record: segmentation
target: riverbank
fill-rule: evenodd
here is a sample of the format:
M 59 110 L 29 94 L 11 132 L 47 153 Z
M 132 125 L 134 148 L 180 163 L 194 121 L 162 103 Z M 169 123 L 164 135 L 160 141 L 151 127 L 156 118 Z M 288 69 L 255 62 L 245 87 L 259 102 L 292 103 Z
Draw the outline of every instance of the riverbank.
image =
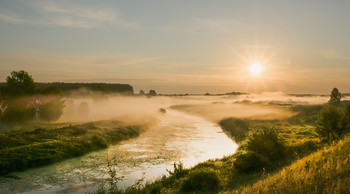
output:
M 188 192 L 201 193 L 205 192 L 214 193 L 222 192 L 231 193 L 238 193 L 242 192 L 251 193 L 263 192 L 267 193 L 271 192 L 271 188 L 281 192 L 292 191 L 296 192 L 305 191 L 312 192 L 337 191 L 341 192 L 348 191 L 350 180 L 343 176 L 349 172 L 349 151 L 348 146 L 350 142 L 349 136 L 343 140 L 330 144 L 320 141 L 315 131 L 315 121 L 317 118 L 319 106 L 306 106 L 304 107 L 291 108 L 298 110 L 294 116 L 290 118 L 282 120 L 240 120 L 233 118 L 229 118 L 219 122 L 223 129 L 234 137 L 234 135 L 239 135 L 239 147 L 237 152 L 233 155 L 214 160 L 209 160 L 199 164 L 189 169 L 184 169 L 181 163 L 174 164 L 174 170 L 170 172 L 168 177 L 163 177 L 155 182 L 146 184 L 142 189 L 129 188 L 125 193 L 179 193 Z M 252 129 L 262 129 L 255 132 L 248 132 Z M 278 189 L 275 184 L 282 186 Z
M 114 171 L 117 172 L 114 179 L 118 189 L 125 189 L 135 184 L 139 179 L 143 178 L 144 182 L 150 182 L 167 173 L 167 169 L 173 169 L 173 161 L 182 161 L 185 167 L 191 167 L 201 162 L 206 161 L 211 158 L 221 158 L 226 155 L 230 155 L 234 153 L 237 145 L 223 133 L 219 126 L 198 116 L 191 115 L 171 109 L 167 109 L 165 114 L 160 118 L 158 124 L 151 127 L 137 137 L 119 143 L 102 150 L 89 153 L 83 156 L 71 158 L 58 163 L 11 174 L 12 177 L 0 177 L 0 189 L 6 193 L 33 193 L 37 192 L 44 193 L 92 193 L 103 184 L 108 190 L 110 177 L 109 173 Z M 112 171 L 109 170 L 108 159 L 110 162 Z
M 100 121 L 81 124 L 67 124 L 65 126 L 54 124 L 51 126 L 46 124 L 45 128 L 27 129 L 19 129 L 0 133 L 0 175 L 5 175 L 11 172 L 19 171 L 35 167 L 51 164 L 70 158 L 81 156 L 90 152 L 106 148 L 110 145 L 116 144 L 121 141 L 136 137 L 149 127 L 149 123 L 134 125 L 128 125 L 116 120 L 109 120 L 107 121 Z

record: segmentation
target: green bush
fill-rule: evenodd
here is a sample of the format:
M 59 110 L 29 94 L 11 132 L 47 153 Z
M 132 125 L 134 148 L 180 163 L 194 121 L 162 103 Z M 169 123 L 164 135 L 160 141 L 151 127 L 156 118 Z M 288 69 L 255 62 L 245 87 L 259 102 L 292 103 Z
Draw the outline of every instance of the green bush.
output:
M 240 172 L 256 172 L 264 170 L 262 169 L 267 169 L 271 167 L 271 164 L 267 158 L 255 152 L 249 151 L 245 152 L 240 152 L 235 155 L 235 159 L 233 163 L 235 169 Z
M 269 128 L 271 129 L 265 129 L 257 130 L 253 132 L 248 136 L 246 141 L 244 145 L 243 144 L 243 149 L 245 149 L 248 151 L 256 152 L 258 154 L 266 158 L 271 162 L 276 162 L 282 159 L 284 159 L 285 153 L 285 146 L 283 142 L 279 139 L 277 134 L 274 129 Z
M 41 119 L 49 122 L 53 121 L 57 121 L 61 116 L 63 114 L 64 104 L 64 100 L 61 100 L 60 98 L 57 98 L 53 99 L 49 102 L 46 103 L 42 105 L 41 106 L 38 112 L 39 115 Z
M 180 191 L 183 192 L 194 192 L 209 193 L 213 193 L 218 192 L 221 186 L 220 187 L 220 182 L 218 177 L 215 171 L 210 169 L 197 169 L 199 170 L 194 170 L 190 172 L 189 172 L 188 176 L 184 179 L 180 187 Z
M 343 121 L 344 115 L 342 111 L 338 108 L 333 106 L 328 106 L 323 109 L 322 109 L 319 117 L 317 121 L 316 130 L 316 131 L 319 136 L 321 140 L 327 141 L 331 141 L 339 138 L 339 137 L 344 131 Z

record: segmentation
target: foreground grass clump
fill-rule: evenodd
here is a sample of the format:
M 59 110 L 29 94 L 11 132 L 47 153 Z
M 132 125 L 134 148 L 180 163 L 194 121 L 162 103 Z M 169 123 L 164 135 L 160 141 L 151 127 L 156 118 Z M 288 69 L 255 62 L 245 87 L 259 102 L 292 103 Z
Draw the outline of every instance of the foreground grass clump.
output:
M 183 180 L 179 190 L 182 192 L 199 192 L 203 191 L 213 193 L 218 192 L 221 186 L 220 187 L 220 182 L 217 175 L 217 172 L 211 169 L 197 169 L 199 170 L 190 171 L 188 175 Z
M 99 122 L 88 123 L 84 124 L 65 127 L 46 129 L 40 128 L 33 130 L 19 130 L 0 133 L 0 175 L 3 175 L 12 172 L 54 163 L 69 158 L 80 156 L 92 151 L 106 148 L 111 144 L 115 144 L 123 140 L 138 136 L 140 133 L 146 126 L 129 126 L 116 121 L 101 121 Z
M 268 176 L 267 178 L 259 181 L 251 186 L 242 188 L 235 191 L 238 193 L 284 193 L 288 190 L 288 193 L 348 193 L 350 190 L 350 138 L 349 136 L 325 149 L 316 152 L 306 157 L 295 162 L 291 165 L 284 168 L 276 174 Z

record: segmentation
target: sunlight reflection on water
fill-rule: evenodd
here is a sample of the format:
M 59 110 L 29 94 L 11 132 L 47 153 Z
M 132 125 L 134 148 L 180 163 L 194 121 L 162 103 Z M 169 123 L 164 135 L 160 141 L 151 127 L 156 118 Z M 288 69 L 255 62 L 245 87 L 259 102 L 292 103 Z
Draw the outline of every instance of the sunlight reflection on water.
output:
M 126 141 L 102 151 L 94 152 L 78 158 L 71 159 L 52 165 L 44 167 L 32 169 L 23 172 L 11 174 L 22 179 L 17 180 L 10 178 L 3 178 L 0 181 L 0 190 L 6 193 L 79 193 L 92 192 L 97 188 L 98 184 L 103 178 L 107 178 L 106 171 L 107 162 L 106 155 L 109 159 L 114 158 L 118 176 L 124 176 L 124 179 L 117 184 L 121 188 L 125 188 L 133 184 L 144 175 L 147 182 L 153 180 L 167 174 L 166 169 L 172 170 L 174 162 L 181 161 L 185 167 L 190 167 L 209 159 L 220 158 L 234 153 L 238 146 L 222 132 L 219 126 L 202 118 L 173 110 L 168 110 L 159 125 L 143 133 L 137 138 Z

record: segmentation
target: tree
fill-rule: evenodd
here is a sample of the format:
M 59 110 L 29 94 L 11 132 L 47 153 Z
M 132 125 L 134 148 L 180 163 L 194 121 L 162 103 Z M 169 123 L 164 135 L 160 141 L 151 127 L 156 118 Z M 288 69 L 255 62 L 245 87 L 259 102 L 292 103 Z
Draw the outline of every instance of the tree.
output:
M 60 98 L 56 98 L 47 103 L 42 105 L 39 110 L 38 112 L 40 117 L 40 119 L 42 119 L 49 122 L 53 121 L 57 121 L 63 113 L 64 105 L 64 101 Z
M 330 97 L 329 104 L 334 105 L 340 105 L 342 95 L 341 97 L 341 94 L 337 88 L 334 88 L 331 93 Z
M 7 77 L 6 82 L 6 92 L 9 97 L 15 97 L 27 95 L 31 95 L 37 92 L 38 88 L 32 77 L 26 72 L 22 70 L 20 71 L 12 71 L 10 76 Z
M 37 99 L 28 96 L 35 94 L 38 90 L 37 85 L 29 74 L 23 70 L 19 71 L 12 71 L 10 76 L 7 77 L 5 85 L 2 88 L 1 96 L 5 99 L 2 101 L 1 110 L 0 120 L 4 123 L 11 125 L 18 124 L 22 124 L 27 122 L 35 118 L 37 107 Z
M 320 138 L 321 139 L 328 141 L 336 139 L 343 133 L 344 129 L 343 124 L 343 120 L 344 116 L 343 112 L 339 110 L 339 108 L 332 106 L 327 106 L 321 110 L 319 117 L 316 123 L 316 131 Z
M 156 96 L 157 94 L 155 90 L 150 90 L 148 95 L 151 96 Z
M 139 95 L 145 95 L 145 94 L 144 90 L 140 90 L 139 93 Z
M 7 103 L 2 107 L 5 107 L 3 112 L 0 117 L 0 120 L 4 123 L 8 124 L 9 125 L 23 124 L 34 119 L 36 114 L 36 105 L 32 104 L 29 104 L 27 99 L 15 99 L 17 100 L 13 100 L 7 101 Z

